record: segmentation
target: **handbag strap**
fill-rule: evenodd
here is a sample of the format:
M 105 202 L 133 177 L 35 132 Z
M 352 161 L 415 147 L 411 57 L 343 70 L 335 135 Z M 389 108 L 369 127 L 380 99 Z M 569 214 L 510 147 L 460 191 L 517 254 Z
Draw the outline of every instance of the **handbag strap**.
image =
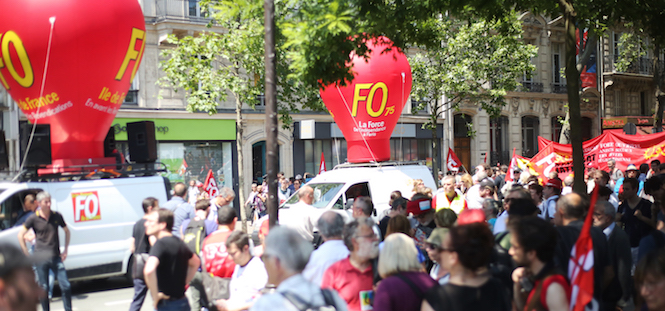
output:
M 408 278 L 405 276 L 399 273 L 394 275 L 397 276 L 399 278 L 409 286 L 417 296 L 418 298 L 422 300 L 424 296 L 424 292 L 417 286 Z

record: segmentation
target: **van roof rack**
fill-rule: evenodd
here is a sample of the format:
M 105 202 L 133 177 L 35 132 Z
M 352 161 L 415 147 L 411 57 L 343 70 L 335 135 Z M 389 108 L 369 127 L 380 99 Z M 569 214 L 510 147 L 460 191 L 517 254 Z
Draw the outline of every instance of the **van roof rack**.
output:
M 93 164 L 73 165 L 58 167 L 58 172 L 47 172 L 54 169 L 44 166 L 35 166 L 25 167 L 19 174 L 19 182 L 50 181 L 56 180 L 61 181 L 71 181 L 130 177 L 153 176 L 161 173 L 168 172 L 167 167 L 164 163 L 157 162 L 151 163 L 124 163 L 102 164 Z
M 377 162 L 355 163 L 351 163 L 347 162 L 340 164 L 336 165 L 332 170 L 344 168 L 363 167 L 376 167 L 393 166 L 416 165 L 423 165 L 425 161 L 386 161 L 382 162 Z

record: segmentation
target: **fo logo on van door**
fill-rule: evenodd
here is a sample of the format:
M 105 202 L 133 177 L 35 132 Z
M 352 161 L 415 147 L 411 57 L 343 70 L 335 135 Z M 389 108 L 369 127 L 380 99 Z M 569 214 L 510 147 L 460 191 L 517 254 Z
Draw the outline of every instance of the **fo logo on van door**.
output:
M 101 216 L 100 205 L 99 197 L 97 191 L 88 191 L 90 192 L 72 193 L 72 197 L 74 213 L 74 222 L 80 222 L 96 220 L 101 220 Z

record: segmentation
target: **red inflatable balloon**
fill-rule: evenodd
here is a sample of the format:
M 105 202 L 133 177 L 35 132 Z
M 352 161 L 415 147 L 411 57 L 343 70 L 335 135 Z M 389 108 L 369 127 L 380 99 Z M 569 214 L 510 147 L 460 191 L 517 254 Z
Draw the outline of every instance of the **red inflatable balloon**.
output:
M 321 90 L 320 94 L 326 106 L 341 130 L 347 142 L 347 157 L 349 162 L 354 163 L 389 160 L 391 153 L 389 140 L 411 90 L 412 84 L 412 78 L 410 66 L 406 57 L 401 51 L 393 47 L 391 51 L 382 53 L 386 48 L 392 47 L 392 41 L 384 37 L 380 37 L 367 43 L 370 50 L 368 62 L 364 58 L 351 54 L 351 61 L 353 65 L 354 78 L 353 82 L 344 87 L 336 85 L 330 85 Z
M 50 123 L 53 159 L 103 158 L 103 140 L 117 112 L 138 69 L 145 46 L 145 21 L 137 0 L 92 1 L 88 0 L 22 0 L 0 2 L 0 84 L 7 90 L 31 123 Z

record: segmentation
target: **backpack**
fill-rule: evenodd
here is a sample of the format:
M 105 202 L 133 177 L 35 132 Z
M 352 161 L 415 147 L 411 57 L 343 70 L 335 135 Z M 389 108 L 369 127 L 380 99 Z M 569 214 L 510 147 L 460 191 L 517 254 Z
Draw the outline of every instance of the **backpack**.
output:
M 185 243 L 192 252 L 198 255 L 201 251 L 204 239 L 207 235 L 205 228 L 205 220 L 191 220 L 185 230 L 182 238 Z
M 337 309 L 331 290 L 327 289 L 322 289 L 321 292 L 323 296 L 324 300 L 324 305 L 315 307 L 305 302 L 299 297 L 293 293 L 289 292 L 280 293 L 288 301 L 300 311 L 336 311 Z

